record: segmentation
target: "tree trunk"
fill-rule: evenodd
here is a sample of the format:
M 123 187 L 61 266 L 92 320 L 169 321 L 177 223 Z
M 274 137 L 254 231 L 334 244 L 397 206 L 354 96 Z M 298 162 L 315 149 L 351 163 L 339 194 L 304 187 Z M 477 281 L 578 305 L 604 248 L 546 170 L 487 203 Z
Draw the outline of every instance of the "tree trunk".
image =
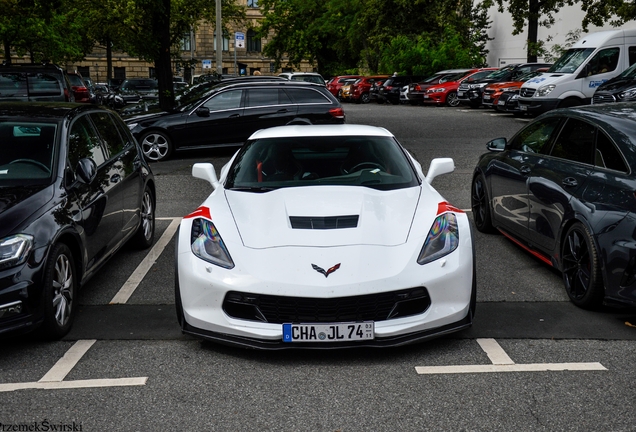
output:
M 528 28 L 527 47 L 527 62 L 532 63 L 537 62 L 537 50 L 539 18 L 539 0 L 530 0 L 529 3 Z
M 5 55 L 5 61 L 6 65 L 10 65 L 12 64 L 11 53 L 11 49 L 9 41 L 5 39 L 3 42 Z
M 155 14 L 155 22 L 154 20 L 155 29 L 154 33 L 158 36 L 160 43 L 159 53 L 155 59 L 155 71 L 158 82 L 159 98 L 159 105 L 162 110 L 172 110 L 174 103 L 174 90 L 172 68 L 170 50 L 171 46 L 170 41 L 170 16 L 171 0 L 162 0 L 164 11 L 163 13 Z

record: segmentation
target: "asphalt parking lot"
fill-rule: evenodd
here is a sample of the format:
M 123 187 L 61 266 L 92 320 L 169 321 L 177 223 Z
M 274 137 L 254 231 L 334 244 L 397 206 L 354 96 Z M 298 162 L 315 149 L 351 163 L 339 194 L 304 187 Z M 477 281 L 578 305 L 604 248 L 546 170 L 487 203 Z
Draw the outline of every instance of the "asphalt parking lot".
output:
M 228 348 L 181 335 L 174 309 L 174 234 L 181 216 L 193 211 L 212 189 L 207 183 L 191 177 L 191 167 L 194 162 L 211 161 L 218 171 L 231 155 L 229 150 L 180 154 L 170 161 L 153 164 L 158 188 L 156 245 L 149 251 L 123 250 L 80 292 L 81 309 L 72 332 L 60 342 L 45 342 L 26 337 L 0 342 L 0 430 L 37 430 L 16 428 L 35 424 L 42 430 L 106 430 L 323 431 L 437 431 L 442 430 L 489 431 L 636 430 L 634 356 L 636 352 L 636 310 L 607 308 L 597 312 L 583 311 L 570 304 L 562 287 L 561 276 L 502 237 L 474 232 L 477 256 L 478 302 L 475 324 L 471 329 L 422 344 L 386 350 L 304 351 L 266 352 Z M 513 134 L 528 121 L 482 109 L 345 104 L 347 122 L 387 127 L 426 169 L 432 157 L 454 157 L 456 172 L 437 178 L 433 185 L 455 206 L 469 210 L 471 171 L 489 139 Z

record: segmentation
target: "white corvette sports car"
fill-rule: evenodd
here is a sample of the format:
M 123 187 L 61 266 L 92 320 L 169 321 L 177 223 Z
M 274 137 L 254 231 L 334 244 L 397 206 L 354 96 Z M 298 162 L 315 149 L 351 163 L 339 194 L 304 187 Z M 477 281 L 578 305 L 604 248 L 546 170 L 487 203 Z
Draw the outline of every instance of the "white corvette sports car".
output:
M 211 164 L 194 164 L 192 176 L 207 180 L 215 190 L 196 211 L 182 218 L 177 241 L 175 298 L 178 318 L 183 332 L 222 343 L 264 349 L 393 346 L 420 341 L 470 327 L 476 302 L 474 251 L 470 225 L 466 214 L 448 203 L 430 184 L 435 176 L 454 171 L 453 159 L 433 159 L 426 177 L 419 164 L 386 129 L 359 125 L 299 125 L 269 128 L 254 133 L 217 176 Z

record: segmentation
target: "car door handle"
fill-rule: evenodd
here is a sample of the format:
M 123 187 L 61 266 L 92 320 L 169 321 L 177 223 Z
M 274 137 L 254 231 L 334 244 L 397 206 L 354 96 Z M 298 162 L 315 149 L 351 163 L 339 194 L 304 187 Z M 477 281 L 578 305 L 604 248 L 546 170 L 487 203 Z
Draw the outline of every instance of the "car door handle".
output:
M 121 175 L 119 174 L 113 174 L 110 178 L 111 183 L 118 183 L 121 179 Z
M 278 110 L 277 113 L 285 113 L 289 112 L 289 110 L 285 108 Z
M 568 177 L 562 180 L 562 184 L 567 187 L 573 187 L 578 185 L 578 181 L 574 178 L 572 177 Z
M 531 170 L 531 167 L 527 165 L 524 165 L 520 167 L 520 172 L 521 174 L 526 175 L 530 174 Z
M 229 118 L 239 118 L 240 116 L 240 114 L 233 114 L 228 117 Z

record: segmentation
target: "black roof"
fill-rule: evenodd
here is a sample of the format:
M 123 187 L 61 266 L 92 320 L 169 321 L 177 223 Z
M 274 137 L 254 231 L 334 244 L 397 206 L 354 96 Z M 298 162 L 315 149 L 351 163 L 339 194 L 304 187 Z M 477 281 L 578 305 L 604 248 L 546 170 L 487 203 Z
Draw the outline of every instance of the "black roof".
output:
M 64 102 L 0 102 L 0 118 L 29 118 L 52 119 L 56 119 L 60 120 L 66 117 L 73 116 L 81 112 L 93 110 L 105 110 L 93 104 L 68 103 Z

